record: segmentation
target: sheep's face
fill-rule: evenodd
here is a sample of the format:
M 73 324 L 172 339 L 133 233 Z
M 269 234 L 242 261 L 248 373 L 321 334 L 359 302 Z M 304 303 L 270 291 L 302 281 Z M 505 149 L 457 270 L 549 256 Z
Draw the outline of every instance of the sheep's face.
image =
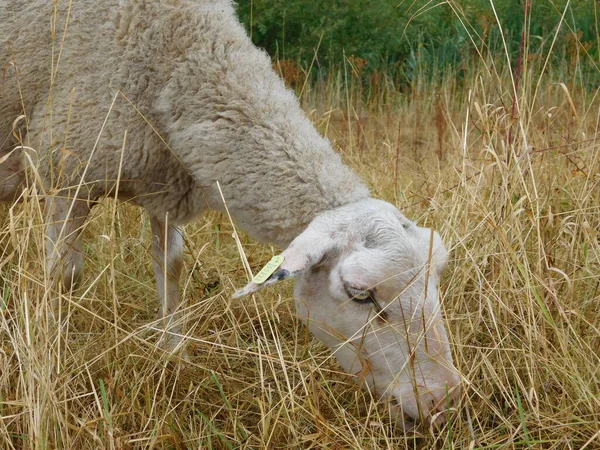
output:
M 460 381 L 453 363 L 447 336 L 443 323 L 438 296 L 438 282 L 447 262 L 447 252 L 438 234 L 428 229 L 417 227 L 389 203 L 369 199 L 319 215 L 309 226 L 283 253 L 285 260 L 280 269 L 264 284 L 270 284 L 291 276 L 299 277 L 295 292 L 298 311 L 316 337 L 333 350 L 335 356 L 348 373 L 379 397 L 390 400 L 390 406 L 404 419 L 405 426 L 423 420 L 439 425 L 445 421 L 446 411 L 458 394 Z M 251 284 L 238 294 L 245 294 L 263 287 Z

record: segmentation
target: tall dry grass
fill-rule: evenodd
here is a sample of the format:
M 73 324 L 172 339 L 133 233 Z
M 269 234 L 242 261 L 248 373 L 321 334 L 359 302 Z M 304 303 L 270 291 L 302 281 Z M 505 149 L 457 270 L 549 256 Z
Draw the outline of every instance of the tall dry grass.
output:
M 457 416 L 441 430 L 404 435 L 381 406 L 351 382 L 325 348 L 313 339 L 295 316 L 290 283 L 247 299 L 231 300 L 233 289 L 247 282 L 227 218 L 213 213 L 186 228 L 186 267 L 182 284 L 189 354 L 187 363 L 167 354 L 156 344 L 161 335 L 151 265 L 149 221 L 139 209 L 108 200 L 97 206 L 84 232 L 86 271 L 81 287 L 69 293 L 52 289 L 43 265 L 43 205 L 36 187 L 29 188 L 21 204 L 0 209 L 0 449 L 275 448 L 317 448 L 600 449 L 600 91 L 585 91 L 575 78 L 566 84 L 551 71 L 525 63 L 517 80 L 509 67 L 483 60 L 459 81 L 454 73 L 441 73 L 438 83 L 416 82 L 406 94 L 383 76 L 368 100 L 357 86 L 352 64 L 324 83 L 298 85 L 306 111 L 352 166 L 367 180 L 375 196 L 387 199 L 422 225 L 437 228 L 453 253 L 440 293 L 456 364 L 462 373 L 464 389 Z M 257 270 L 278 250 L 241 238 L 251 267 Z M 52 300 L 61 298 L 61 324 L 46 319 Z

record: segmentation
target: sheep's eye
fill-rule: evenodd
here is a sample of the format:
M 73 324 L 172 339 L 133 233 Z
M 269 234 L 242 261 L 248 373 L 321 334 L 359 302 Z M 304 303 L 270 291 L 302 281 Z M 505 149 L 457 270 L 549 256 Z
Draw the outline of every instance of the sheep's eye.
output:
M 351 288 L 346 286 L 346 292 L 349 297 L 355 302 L 360 304 L 375 303 L 374 294 L 372 290 L 363 290 Z

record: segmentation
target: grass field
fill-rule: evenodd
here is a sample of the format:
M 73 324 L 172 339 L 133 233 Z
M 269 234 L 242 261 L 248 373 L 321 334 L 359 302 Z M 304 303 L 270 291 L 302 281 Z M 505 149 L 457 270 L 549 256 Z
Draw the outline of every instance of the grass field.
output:
M 277 448 L 600 449 L 600 92 L 581 89 L 575 64 L 570 80 L 560 79 L 560 71 L 542 70 L 544 60 L 527 64 L 527 58 L 517 78 L 509 69 L 484 61 L 469 70 L 460 84 L 453 73 L 441 74 L 436 83 L 416 83 L 404 94 L 383 77 L 367 99 L 351 64 L 324 83 L 297 86 L 305 109 L 318 127 L 371 186 L 374 196 L 390 201 L 419 223 L 439 230 L 451 251 L 451 262 L 441 287 L 441 298 L 455 360 L 463 379 L 463 393 L 456 417 L 442 429 L 403 434 L 382 406 L 353 384 L 324 347 L 313 339 L 295 316 L 291 282 L 246 299 L 231 300 L 233 290 L 248 281 L 227 218 L 214 212 L 186 229 L 186 264 L 182 286 L 189 347 L 187 363 L 155 346 L 160 334 L 152 272 L 149 221 L 139 209 L 107 200 L 95 208 L 85 232 L 86 271 L 81 288 L 66 294 L 51 290 L 43 265 L 43 206 L 32 188 L 21 205 L 0 208 L 0 449 Z M 279 250 L 242 237 L 245 254 L 255 272 Z M 59 328 L 45 318 L 51 302 L 60 294 L 63 320 Z

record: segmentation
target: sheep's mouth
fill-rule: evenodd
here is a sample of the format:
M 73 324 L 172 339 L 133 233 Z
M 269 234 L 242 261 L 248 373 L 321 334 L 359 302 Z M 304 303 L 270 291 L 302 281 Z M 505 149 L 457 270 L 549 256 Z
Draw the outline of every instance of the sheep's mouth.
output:
M 435 430 L 439 430 L 443 425 L 447 423 L 448 417 L 453 414 L 457 413 L 457 409 L 455 407 L 451 407 L 444 409 L 436 409 L 432 410 L 433 414 L 423 419 L 414 418 L 408 415 L 404 412 L 402 407 L 396 398 L 391 397 L 388 401 L 389 408 L 391 413 L 404 432 L 411 432 L 416 434 L 420 434 L 420 431 L 424 431 L 424 427 Z

